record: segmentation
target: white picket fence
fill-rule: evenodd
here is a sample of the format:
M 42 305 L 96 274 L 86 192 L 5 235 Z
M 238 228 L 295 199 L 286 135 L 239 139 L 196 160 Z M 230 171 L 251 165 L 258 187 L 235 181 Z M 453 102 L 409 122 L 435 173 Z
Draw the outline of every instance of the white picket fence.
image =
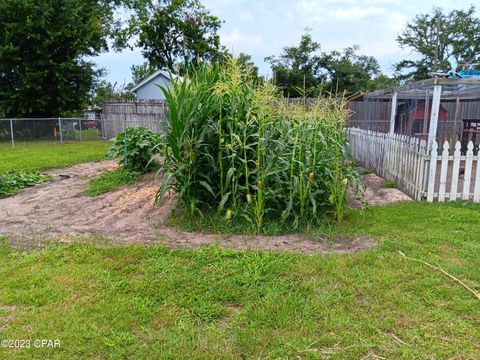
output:
M 447 141 L 444 144 L 440 155 L 437 142 L 433 142 L 431 153 L 427 152 L 427 144 L 425 140 L 397 134 L 392 135 L 354 128 L 348 130 L 353 159 L 364 167 L 373 169 L 376 173 L 386 179 L 395 181 L 397 187 L 415 200 L 425 199 L 429 202 L 438 201 L 438 202 L 462 200 L 469 200 L 475 202 L 480 202 L 480 176 L 479 155 L 474 155 L 474 145 L 470 141 L 465 155 L 461 155 L 461 144 L 457 142 L 454 149 L 450 149 Z

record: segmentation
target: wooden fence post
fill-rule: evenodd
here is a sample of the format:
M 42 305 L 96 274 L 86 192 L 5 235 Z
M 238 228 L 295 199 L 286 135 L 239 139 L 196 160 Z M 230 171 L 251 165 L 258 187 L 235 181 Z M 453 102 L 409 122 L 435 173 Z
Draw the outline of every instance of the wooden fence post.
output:
M 464 182 L 463 189 L 462 200 L 469 200 L 470 189 L 471 177 L 472 170 L 473 154 L 473 150 L 474 146 L 471 140 L 468 144 L 467 148 L 465 164 Z M 478 160 L 477 162 L 477 167 L 478 165 Z
M 430 121 L 428 141 L 428 149 L 431 149 L 433 143 L 436 139 L 439 112 L 441 96 L 441 91 L 442 87 L 439 85 L 435 85 L 434 88 L 433 94 L 432 107 Z
M 441 157 L 441 166 L 440 177 L 439 190 L 438 201 L 440 202 L 445 202 L 446 186 L 447 174 L 448 170 L 449 154 L 449 144 L 446 140 L 443 145 L 443 149 Z
M 474 189 L 473 202 L 478 203 L 480 202 L 480 146 L 479 146 L 476 159 L 476 172 Z
M 426 89 L 425 98 L 424 117 L 422 133 L 424 134 L 428 132 L 428 116 L 430 108 L 429 104 L 430 100 L 429 95 L 430 94 L 429 89 Z
M 390 126 L 389 133 L 391 135 L 393 135 L 395 131 L 395 122 L 397 106 L 397 101 L 398 93 L 396 92 L 395 91 L 392 97 L 391 108 Z
M 455 149 L 453 157 L 453 164 L 451 181 L 450 194 L 450 201 L 457 201 L 458 186 L 459 168 L 460 164 L 461 150 L 461 146 L 460 142 L 457 141 L 455 145 Z
M 436 141 L 433 141 L 431 148 L 429 151 L 430 153 L 430 158 L 428 175 L 427 179 L 428 183 L 427 192 L 427 202 L 433 202 L 434 196 L 434 191 L 436 176 L 436 171 L 438 152 L 438 146 Z

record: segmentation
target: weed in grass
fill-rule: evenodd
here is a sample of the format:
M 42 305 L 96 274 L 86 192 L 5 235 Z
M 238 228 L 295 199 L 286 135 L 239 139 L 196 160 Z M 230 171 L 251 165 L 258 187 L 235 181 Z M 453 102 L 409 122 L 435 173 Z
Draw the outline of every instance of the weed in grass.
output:
M 3 254 L 8 253 L 11 251 L 10 240 L 8 237 L 0 235 L 0 254 Z
M 396 188 L 396 183 L 392 180 L 383 180 L 380 185 L 381 188 L 386 188 L 384 189 L 392 188 Z
M 375 170 L 371 168 L 360 168 L 362 169 L 358 170 L 358 174 L 360 175 L 364 175 L 373 174 L 375 173 Z
M 119 167 L 118 169 L 103 172 L 101 176 L 91 181 L 88 188 L 84 190 L 84 194 L 88 196 L 97 196 L 115 190 L 120 187 L 126 185 L 130 185 L 136 182 L 140 178 L 141 174 L 140 172 L 130 170 L 130 169 Z

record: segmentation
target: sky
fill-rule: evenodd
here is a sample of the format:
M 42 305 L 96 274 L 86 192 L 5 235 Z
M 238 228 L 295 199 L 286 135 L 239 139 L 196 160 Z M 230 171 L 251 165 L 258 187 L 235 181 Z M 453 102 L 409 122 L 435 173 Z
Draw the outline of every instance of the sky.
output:
M 321 51 L 339 50 L 354 44 L 359 45 L 361 54 L 374 56 L 379 62 L 384 73 L 391 75 L 393 64 L 403 59 L 414 57 L 410 50 L 402 50 L 396 42 L 396 37 L 404 28 L 407 22 L 419 14 L 429 12 L 436 6 L 448 11 L 455 9 L 465 9 L 475 2 L 458 0 L 439 0 L 435 1 L 415 0 L 258 0 L 203 0 L 202 4 L 224 22 L 219 33 L 223 44 L 236 55 L 242 52 L 249 54 L 260 70 L 260 75 L 270 75 L 270 66 L 263 61 L 266 56 L 279 54 L 284 46 L 297 45 L 306 28 L 309 28 L 313 39 L 321 44 Z M 130 65 L 144 63 L 140 48 L 119 53 L 111 52 L 102 54 L 94 59 L 97 64 L 107 70 L 106 80 L 118 84 L 131 82 Z

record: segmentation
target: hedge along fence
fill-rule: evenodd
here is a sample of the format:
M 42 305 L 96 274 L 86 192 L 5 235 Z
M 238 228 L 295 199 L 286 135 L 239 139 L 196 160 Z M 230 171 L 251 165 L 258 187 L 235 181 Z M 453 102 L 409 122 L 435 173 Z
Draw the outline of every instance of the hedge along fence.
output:
M 271 84 L 255 86 L 249 75 L 243 73 L 233 59 L 226 67 L 202 67 L 188 75 L 189 80 L 173 84 L 170 89 L 163 89 L 168 102 L 166 121 L 167 140 L 165 162 L 161 170 L 164 174 L 164 181 L 156 199 L 160 201 L 169 189 L 173 190 L 183 205 L 186 216 L 193 216 L 207 209 L 213 209 L 224 214 L 227 220 L 247 219 L 257 231 L 261 231 L 267 218 L 279 219 L 296 227 L 307 222 L 319 223 L 329 215 L 340 221 L 344 213 L 348 188 L 350 184 L 356 185 L 357 178 L 347 155 L 343 126 L 347 113 L 342 103 L 332 99 L 319 100 L 307 110 L 305 106 L 288 104 L 279 94 L 278 90 Z

